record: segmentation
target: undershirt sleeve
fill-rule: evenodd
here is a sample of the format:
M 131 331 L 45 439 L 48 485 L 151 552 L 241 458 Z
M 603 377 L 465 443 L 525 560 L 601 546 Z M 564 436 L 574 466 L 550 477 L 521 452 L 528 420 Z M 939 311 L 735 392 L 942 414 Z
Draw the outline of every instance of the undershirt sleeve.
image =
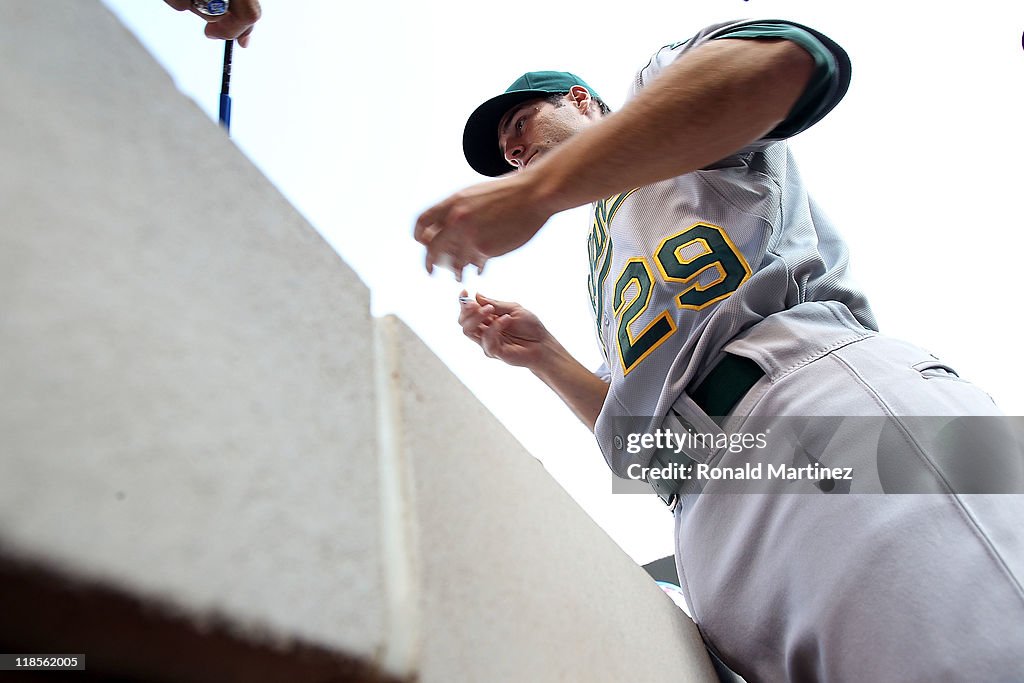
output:
M 851 69 L 848 55 L 838 44 L 817 31 L 795 23 L 779 20 L 763 20 L 734 24 L 713 34 L 712 39 L 728 38 L 755 39 L 767 38 L 791 40 L 801 46 L 812 56 L 815 66 L 814 72 L 805 90 L 782 123 L 766 135 L 764 139 L 784 139 L 804 131 L 820 120 L 835 107 L 845 94 L 849 86 Z

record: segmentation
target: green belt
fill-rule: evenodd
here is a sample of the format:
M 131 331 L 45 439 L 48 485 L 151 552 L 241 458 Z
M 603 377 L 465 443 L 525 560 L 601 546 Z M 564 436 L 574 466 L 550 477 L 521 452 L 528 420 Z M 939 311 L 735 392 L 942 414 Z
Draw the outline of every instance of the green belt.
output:
M 699 385 L 693 391 L 688 392 L 695 403 L 719 424 L 732 410 L 739 401 L 765 373 L 753 360 L 740 356 L 727 354 L 713 368 Z
M 712 369 L 701 383 L 693 390 L 688 393 L 696 404 L 719 425 L 741 399 L 765 373 L 752 360 L 727 353 Z M 660 499 L 673 509 L 679 498 L 680 489 L 685 482 L 669 479 L 648 479 L 648 483 L 652 486 Z M 693 461 L 683 453 L 656 452 L 652 461 L 664 466 L 674 463 L 684 466 L 692 465 Z

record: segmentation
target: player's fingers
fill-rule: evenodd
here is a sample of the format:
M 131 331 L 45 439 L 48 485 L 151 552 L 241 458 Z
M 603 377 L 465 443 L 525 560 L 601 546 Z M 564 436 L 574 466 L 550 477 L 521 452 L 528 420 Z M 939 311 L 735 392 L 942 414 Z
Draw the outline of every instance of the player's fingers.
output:
M 467 265 L 460 260 L 454 262 L 451 268 L 457 282 L 462 283 L 463 281 L 463 272 L 466 266 Z
M 419 240 L 427 246 L 428 272 L 435 266 L 447 268 L 454 273 L 457 281 L 462 282 L 462 274 L 467 265 L 473 262 L 475 258 L 472 251 L 466 248 L 450 230 L 444 229 L 442 225 L 437 223 L 422 224 L 418 222 Z
M 476 342 L 480 343 L 481 337 L 494 320 L 493 314 L 485 314 L 478 312 L 460 322 L 464 335 Z
M 462 330 L 464 335 L 475 342 L 479 343 L 483 327 L 481 324 L 472 325 L 467 323 L 462 326 Z
M 422 213 L 417 219 L 414 225 L 414 238 L 419 242 L 427 246 L 440 231 L 442 227 L 443 209 L 439 206 L 435 206 Z
M 459 300 L 459 323 L 462 324 L 467 316 L 471 315 L 479 306 L 474 299 L 468 296 L 467 290 L 463 289 L 460 293 L 458 300 Z
M 435 265 L 444 265 L 446 257 L 433 243 L 434 238 L 440 231 L 439 227 L 434 223 L 423 228 L 416 239 L 427 247 L 425 258 L 426 271 L 432 275 Z
M 458 319 L 459 324 L 465 329 L 474 328 L 482 321 L 481 308 L 474 302 L 470 301 L 466 303 L 460 303 L 460 311 Z
M 482 331 L 478 341 L 485 355 L 490 358 L 498 358 L 498 346 L 501 340 L 493 335 L 493 328 L 487 328 Z
M 463 327 L 464 334 L 471 339 L 479 344 L 483 335 L 494 321 L 495 317 L 491 314 L 489 315 L 477 315 L 471 320 L 467 320 Z
M 482 331 L 480 343 L 485 352 L 489 357 L 496 358 L 500 358 L 504 345 L 503 333 L 509 322 L 509 316 L 499 316 Z
M 475 325 L 487 315 L 479 304 L 469 296 L 460 297 L 460 302 L 459 323 L 462 325 Z
M 482 330 L 480 344 L 488 356 L 505 360 L 509 347 L 505 332 L 510 322 L 509 316 L 502 316 L 494 319 L 486 328 Z
M 166 4 L 178 11 L 182 11 L 189 10 L 192 6 L 191 0 L 165 0 Z
M 482 319 L 495 316 L 495 311 L 492 305 L 481 305 L 470 297 L 464 297 L 465 303 L 461 303 L 461 310 L 460 319 L 464 318 L 468 321 L 472 315 Z M 461 297 L 460 302 L 464 299 Z
M 482 274 L 487 258 L 478 252 L 477 254 L 470 259 L 467 264 L 475 267 L 478 275 Z
M 514 311 L 520 307 L 516 302 L 507 302 L 495 300 L 477 293 L 477 301 L 482 305 L 492 305 L 496 314 L 500 316 L 512 313 Z
M 442 235 L 429 243 L 427 247 L 428 255 L 428 260 L 432 267 L 439 267 L 449 270 L 454 274 L 456 281 L 461 283 L 463 279 L 463 274 L 468 262 L 463 250 L 452 244 Z
M 427 243 L 426 258 L 427 269 L 428 273 L 432 273 L 435 267 L 452 269 L 454 264 L 450 255 L 444 251 L 441 243 L 437 241 L 432 240 Z

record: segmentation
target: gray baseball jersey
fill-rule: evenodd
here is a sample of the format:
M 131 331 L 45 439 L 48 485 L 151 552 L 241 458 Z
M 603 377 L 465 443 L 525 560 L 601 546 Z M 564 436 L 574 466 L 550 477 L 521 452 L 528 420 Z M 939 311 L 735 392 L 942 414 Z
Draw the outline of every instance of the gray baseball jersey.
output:
M 816 74 L 788 118 L 763 140 L 707 168 L 596 202 L 588 245 L 591 265 L 589 284 L 610 389 L 594 431 L 609 466 L 622 477 L 630 464 L 648 465 L 652 452 L 624 450 L 617 427 L 646 415 L 655 428 L 670 409 L 703 431 L 762 432 L 780 425 L 780 416 L 805 416 L 808 431 L 827 441 L 832 437 L 820 416 L 863 416 L 892 421 L 891 439 L 877 449 L 835 447 L 827 453 L 860 471 L 876 466 L 875 456 L 907 456 L 931 475 L 940 471 L 924 437 L 897 416 L 999 415 L 990 398 L 922 349 L 879 335 L 868 304 L 849 276 L 847 251 L 834 227 L 808 195 L 784 140 L 822 118 L 844 95 L 851 71 L 845 52 L 825 36 L 783 20 L 713 25 L 688 41 L 660 49 L 637 75 L 634 91 L 649 85 L 678 56 L 716 38 L 784 37 L 800 44 L 815 58 Z M 836 489 L 839 496 L 805 493 L 731 495 L 716 482 L 685 496 L 676 508 L 676 564 L 692 613 L 711 647 L 750 681 L 891 681 L 1019 680 L 1024 646 L 1024 549 L 1018 525 L 1024 514 L 1024 496 L 956 495 L 936 479 L 938 494 L 883 496 Z M 727 351 L 753 360 L 765 373 L 719 426 L 686 394 Z M 709 450 L 686 454 L 699 462 L 741 466 L 753 453 Z M 857 434 L 845 446 L 863 442 Z
M 723 344 L 766 317 L 806 301 L 829 300 L 844 303 L 864 326 L 876 327 L 867 302 L 849 276 L 847 249 L 830 221 L 808 195 L 784 139 L 809 127 L 834 107 L 845 93 L 849 80 L 849 61 L 840 47 L 825 37 L 785 21 L 744 21 L 708 27 L 690 40 L 661 48 L 636 76 L 633 94 L 657 79 L 663 69 L 684 53 L 717 38 L 783 37 L 796 41 L 811 53 L 817 66 L 812 81 L 786 121 L 761 141 L 705 169 L 636 189 L 595 203 L 588 245 L 591 272 L 588 283 L 605 365 L 611 387 L 594 431 L 612 471 L 623 477 L 628 464 L 649 459 L 650 455 L 628 456 L 613 447 L 614 418 L 625 416 L 664 416 L 677 397 L 719 359 Z

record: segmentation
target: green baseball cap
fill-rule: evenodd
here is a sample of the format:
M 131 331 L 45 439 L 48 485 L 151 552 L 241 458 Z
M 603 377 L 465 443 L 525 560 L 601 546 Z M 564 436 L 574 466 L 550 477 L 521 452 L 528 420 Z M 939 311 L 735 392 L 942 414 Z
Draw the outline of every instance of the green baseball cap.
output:
M 528 100 L 553 94 L 567 94 L 573 86 L 579 85 L 585 87 L 593 97 L 598 97 L 595 91 L 584 81 L 572 73 L 553 71 L 537 71 L 527 73 L 517 79 L 501 94 L 484 102 L 468 118 L 464 132 L 463 145 L 466 158 L 472 168 L 483 175 L 494 177 L 503 175 L 513 169 L 505 159 L 498 143 L 498 125 L 502 117 L 512 108 Z

